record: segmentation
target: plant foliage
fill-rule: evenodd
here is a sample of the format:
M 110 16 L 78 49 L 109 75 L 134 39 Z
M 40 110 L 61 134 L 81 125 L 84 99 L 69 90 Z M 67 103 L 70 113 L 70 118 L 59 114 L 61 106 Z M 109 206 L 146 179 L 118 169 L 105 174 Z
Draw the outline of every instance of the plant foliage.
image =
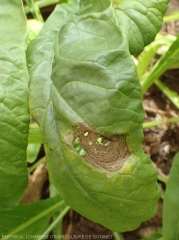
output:
M 0 42 L 1 51 L 0 56 L 1 66 L 0 109 L 0 129 L 2 129 L 0 136 L 0 161 L 1 191 L 0 198 L 3 210 L 12 207 L 19 201 L 27 182 L 26 153 L 29 118 L 27 100 L 29 98 L 30 113 L 39 125 L 45 148 L 50 178 L 67 204 L 86 217 L 105 226 L 111 230 L 123 232 L 137 228 L 142 221 L 149 219 L 156 214 L 157 202 L 160 196 L 160 190 L 156 182 L 156 171 L 153 167 L 149 157 L 144 154 L 141 145 L 143 138 L 142 124 L 144 116 L 142 104 L 142 93 L 136 69 L 131 54 L 138 53 L 154 39 L 162 24 L 162 19 L 167 7 L 168 0 L 151 1 L 121 0 L 115 9 L 110 0 L 74 0 L 69 3 L 59 4 L 44 25 L 37 37 L 29 44 L 26 57 L 25 49 L 27 40 L 26 27 L 26 21 L 21 0 L 6 1 L 0 0 L 1 5 L 0 14 L 1 31 Z M 24 207 L 18 206 L 17 212 Z M 30 87 L 29 82 L 28 70 L 30 77 Z
M 26 187 L 27 181 L 26 152 L 28 133 L 29 118 L 28 107 L 28 88 L 29 78 L 26 63 L 25 49 L 26 41 L 26 19 L 23 12 L 22 3 L 20 0 L 8 1 L 0 0 L 0 24 L 1 28 L 0 45 L 0 77 L 1 81 L 0 88 L 0 176 L 1 180 L 0 185 L 1 192 L 0 193 L 0 209 L 5 207 L 10 208 L 19 201 Z M 14 30 L 16 31 L 14 35 Z
M 152 166 L 149 157 L 144 154 L 141 147 L 143 136 L 142 129 L 143 115 L 141 88 L 130 52 L 137 53 L 154 38 L 161 25 L 163 15 L 166 9 L 168 1 L 160 1 L 160 8 L 158 2 L 152 1 L 141 2 L 137 1 L 121 1 L 117 8 L 113 8 L 110 1 L 73 1 L 68 4 L 59 4 L 47 21 L 39 35 L 28 47 L 28 61 L 31 79 L 30 92 L 30 106 L 31 114 L 39 124 L 46 152 L 50 177 L 60 194 L 71 207 L 83 215 L 94 221 L 99 222 L 111 230 L 120 231 L 132 230 L 138 227 L 142 221 L 151 218 L 156 212 L 158 199 L 161 194 L 156 183 L 156 172 Z M 137 20 L 135 31 L 139 34 L 133 34 L 133 39 L 129 30 Z M 137 39 L 139 35 L 146 36 L 146 40 L 141 43 L 141 39 Z M 159 15 L 156 22 L 154 13 Z M 131 3 L 135 11 L 131 10 Z M 143 22 L 140 18 L 143 13 Z M 120 16 L 119 11 L 124 11 Z

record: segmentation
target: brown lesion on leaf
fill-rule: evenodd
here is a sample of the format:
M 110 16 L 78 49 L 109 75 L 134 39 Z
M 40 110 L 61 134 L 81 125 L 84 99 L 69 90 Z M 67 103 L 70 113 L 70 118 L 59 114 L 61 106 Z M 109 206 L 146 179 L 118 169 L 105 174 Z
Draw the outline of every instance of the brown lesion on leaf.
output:
M 85 123 L 80 123 L 76 125 L 74 132 L 74 142 L 79 143 L 79 148 L 82 148 L 78 152 L 86 161 L 99 168 L 112 172 L 118 171 L 123 165 L 130 155 L 130 154 L 126 141 L 126 135 L 121 135 L 106 137 L 99 134 L 87 124 Z

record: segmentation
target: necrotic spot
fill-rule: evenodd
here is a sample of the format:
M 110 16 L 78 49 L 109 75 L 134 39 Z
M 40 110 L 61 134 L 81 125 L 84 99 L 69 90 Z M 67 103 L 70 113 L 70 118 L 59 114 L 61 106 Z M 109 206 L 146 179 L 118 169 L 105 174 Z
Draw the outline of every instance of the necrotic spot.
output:
M 73 143 L 74 147 L 81 156 L 80 152 L 83 151 L 86 153 L 83 156 L 86 161 L 99 168 L 101 168 L 111 172 L 114 172 L 120 169 L 123 165 L 123 164 L 127 159 L 130 155 L 126 141 L 126 137 L 125 135 L 121 135 L 106 137 L 99 134 L 93 129 L 88 125 L 84 123 L 79 123 L 75 128 L 74 135 L 74 139 Z M 77 143 L 78 141 L 78 150 L 76 147 L 75 143 Z

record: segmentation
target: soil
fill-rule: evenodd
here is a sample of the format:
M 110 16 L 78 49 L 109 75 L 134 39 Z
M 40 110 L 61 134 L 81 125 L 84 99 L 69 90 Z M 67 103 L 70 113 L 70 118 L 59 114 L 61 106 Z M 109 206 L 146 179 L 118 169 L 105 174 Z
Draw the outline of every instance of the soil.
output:
M 149 128 L 144 130 L 144 134 L 143 149 L 151 158 L 155 167 L 160 174 L 166 177 L 168 176 L 172 163 L 173 157 L 179 150 L 179 123 L 174 124 L 165 124 L 155 127 Z M 145 111 L 145 121 L 155 121 L 168 118 L 169 117 L 178 117 L 179 111 L 165 96 L 154 84 L 144 95 L 143 100 L 143 104 Z M 83 235 L 100 236 L 106 237 L 106 239 L 113 239 L 112 232 L 100 225 L 88 220 L 71 209 L 65 217 L 63 223 L 63 231 L 65 235 L 78 235 L 78 240 L 83 239 Z M 158 212 L 156 216 L 148 221 L 142 223 L 140 227 L 134 231 L 123 233 L 124 239 L 127 240 L 136 240 L 150 235 L 162 226 L 162 198 L 159 202 Z M 162 79 L 167 86 L 179 93 L 179 86 L 178 82 L 179 70 L 170 70 L 163 74 Z M 161 30 L 162 34 L 170 34 L 177 35 L 179 31 L 179 21 L 164 24 Z M 168 11 L 179 10 L 179 0 L 170 0 Z M 164 192 L 165 188 L 165 185 L 159 181 L 159 182 Z M 44 9 L 45 17 L 49 10 Z M 46 176 L 43 169 L 43 174 Z M 41 185 L 44 185 L 43 180 Z

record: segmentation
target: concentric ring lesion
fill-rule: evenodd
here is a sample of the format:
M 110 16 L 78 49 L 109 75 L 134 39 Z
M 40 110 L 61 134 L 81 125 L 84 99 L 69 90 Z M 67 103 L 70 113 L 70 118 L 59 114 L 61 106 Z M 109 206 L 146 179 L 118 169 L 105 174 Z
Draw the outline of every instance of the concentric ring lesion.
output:
M 87 124 L 85 123 L 80 123 L 75 126 L 74 135 L 73 145 L 75 149 L 86 161 L 99 168 L 102 169 L 112 172 L 118 171 L 123 165 L 125 161 L 129 158 L 130 154 L 126 140 L 126 135 L 119 135 L 107 137 L 103 136 L 99 134 Z

